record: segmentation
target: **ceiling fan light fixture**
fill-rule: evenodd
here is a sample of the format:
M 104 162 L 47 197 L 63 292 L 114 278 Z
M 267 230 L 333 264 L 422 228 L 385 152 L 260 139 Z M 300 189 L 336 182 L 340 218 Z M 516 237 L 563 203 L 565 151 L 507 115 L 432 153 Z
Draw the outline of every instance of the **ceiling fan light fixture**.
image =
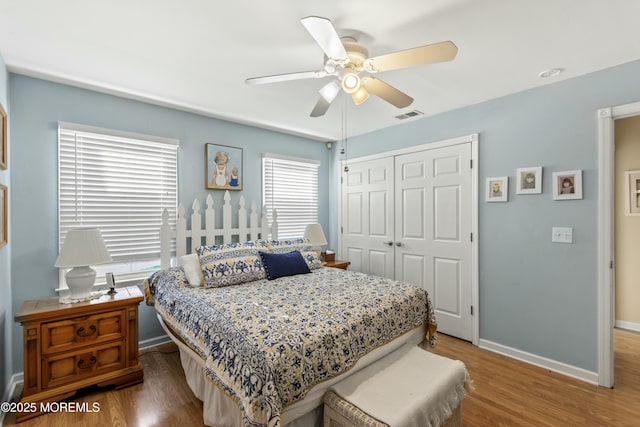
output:
M 352 72 L 350 72 L 345 74 L 342 78 L 342 87 L 345 92 L 349 94 L 353 94 L 359 89 L 361 85 L 359 76 Z
M 360 87 L 357 91 L 352 94 L 351 93 L 352 99 L 355 105 L 359 105 L 366 101 L 369 97 L 369 93 L 365 87 L 364 86 L 360 86 Z
M 332 81 L 321 88 L 319 92 L 320 94 L 327 102 L 331 103 L 335 99 L 339 92 L 340 88 L 336 81 Z

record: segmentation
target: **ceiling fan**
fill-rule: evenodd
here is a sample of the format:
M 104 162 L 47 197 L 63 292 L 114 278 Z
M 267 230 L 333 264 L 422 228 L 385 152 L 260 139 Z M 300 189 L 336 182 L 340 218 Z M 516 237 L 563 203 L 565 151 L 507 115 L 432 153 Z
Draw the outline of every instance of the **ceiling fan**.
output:
M 320 97 L 310 115 L 315 118 L 324 115 L 341 90 L 350 95 L 356 105 L 366 101 L 371 93 L 399 108 L 407 107 L 413 102 L 413 98 L 394 87 L 371 75 L 380 72 L 439 62 L 451 61 L 455 58 L 458 49 L 452 41 L 445 41 L 369 58 L 367 49 L 351 37 L 340 37 L 329 19 L 315 16 L 310 16 L 300 19 L 303 25 L 326 54 L 323 70 L 298 72 L 250 78 L 246 79 L 248 85 L 272 83 L 293 80 L 332 76 L 336 78 L 320 89 Z

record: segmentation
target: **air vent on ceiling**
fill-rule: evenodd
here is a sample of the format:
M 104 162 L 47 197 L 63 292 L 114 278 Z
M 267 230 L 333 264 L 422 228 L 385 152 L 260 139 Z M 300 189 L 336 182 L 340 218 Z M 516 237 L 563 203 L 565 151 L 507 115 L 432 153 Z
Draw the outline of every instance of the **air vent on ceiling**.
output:
M 414 110 L 407 113 L 400 115 L 394 117 L 400 120 L 401 120 L 413 117 L 420 115 L 424 115 L 423 114 L 421 111 L 417 110 Z

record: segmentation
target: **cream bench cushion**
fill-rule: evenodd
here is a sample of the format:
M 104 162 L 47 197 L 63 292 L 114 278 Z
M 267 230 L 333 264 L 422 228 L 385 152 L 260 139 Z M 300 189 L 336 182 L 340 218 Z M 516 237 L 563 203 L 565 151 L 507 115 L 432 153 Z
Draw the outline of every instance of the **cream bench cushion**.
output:
M 433 354 L 417 346 L 401 346 L 401 348 L 333 386 L 325 396 L 324 427 L 350 427 L 355 426 L 378 427 L 417 427 L 451 425 L 461 425 L 460 404 L 466 393 L 465 385 L 469 384 L 466 368 L 462 362 Z

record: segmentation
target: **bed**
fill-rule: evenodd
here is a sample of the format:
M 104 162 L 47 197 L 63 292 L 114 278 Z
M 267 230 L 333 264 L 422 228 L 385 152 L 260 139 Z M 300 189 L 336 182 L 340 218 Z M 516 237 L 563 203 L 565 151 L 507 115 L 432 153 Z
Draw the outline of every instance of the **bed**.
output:
M 330 386 L 363 368 L 407 343 L 416 344 L 426 339 L 434 346 L 436 325 L 430 300 L 425 290 L 405 283 L 345 270 L 326 268 L 305 239 L 277 240 L 272 239 L 217 245 L 205 245 L 195 248 L 196 254 L 179 256 L 181 266 L 161 269 L 145 281 L 146 303 L 154 306 L 161 324 L 171 338 L 178 346 L 187 382 L 194 393 L 203 403 L 204 424 L 211 426 L 285 427 L 322 426 L 322 398 Z

